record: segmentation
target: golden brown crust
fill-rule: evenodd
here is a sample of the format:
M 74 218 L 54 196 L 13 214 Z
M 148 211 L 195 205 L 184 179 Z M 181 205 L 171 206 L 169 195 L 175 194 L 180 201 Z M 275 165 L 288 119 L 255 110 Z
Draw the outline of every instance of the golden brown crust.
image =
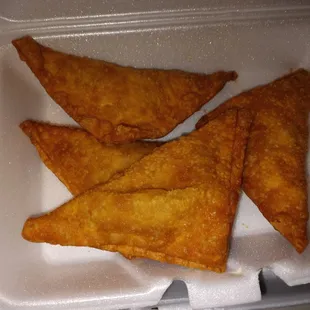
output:
M 152 151 L 162 143 L 144 142 L 138 142 L 120 145 L 108 145 L 100 143 L 86 131 L 78 128 L 61 126 L 27 120 L 22 123 L 20 127 L 29 138 L 36 148 L 42 160 L 49 169 L 60 179 L 73 195 L 77 195 L 99 184 L 106 182 L 115 174 L 120 172 Z
M 175 263 L 182 262 L 189 266 L 193 263 L 204 268 L 217 269 L 224 272 L 226 261 L 226 246 L 228 233 L 230 225 L 227 214 L 227 191 L 224 187 L 216 189 L 207 189 L 203 187 L 169 191 L 153 189 L 128 194 L 124 193 L 102 192 L 98 195 L 80 195 L 73 202 L 66 204 L 52 212 L 39 218 L 27 220 L 23 230 L 23 237 L 28 240 L 36 242 L 48 242 L 52 244 L 87 246 L 106 249 L 105 244 L 111 244 L 124 251 L 129 250 L 129 254 L 165 261 L 171 257 Z M 215 195 L 219 197 L 214 202 L 209 198 Z
M 124 67 L 103 61 L 70 55 L 55 51 L 41 45 L 30 37 L 23 37 L 12 42 L 20 56 L 21 60 L 25 61 L 50 96 L 75 120 L 98 139 L 103 142 L 110 143 L 123 143 L 145 138 L 156 138 L 164 136 L 180 123 L 196 111 L 218 93 L 228 81 L 235 80 L 238 75 L 234 72 L 218 72 L 209 75 L 185 72 L 176 70 L 137 69 L 129 67 Z
M 225 271 L 229 244 L 229 239 L 236 208 L 240 186 L 244 155 L 251 119 L 249 112 L 233 110 L 218 118 L 199 130 L 177 140 L 162 146 L 127 170 L 132 182 L 127 181 L 126 173 L 108 184 L 99 186 L 79 196 L 50 213 L 41 217 L 28 219 L 24 225 L 23 238 L 35 242 L 48 242 L 54 244 L 88 246 L 114 251 L 119 251 L 127 257 L 135 256 L 144 257 L 195 268 L 208 269 L 220 272 Z M 189 158 L 188 147 L 193 154 Z
M 238 107 L 251 109 L 255 116 L 247 150 L 244 174 L 244 182 L 243 187 L 248 196 L 252 199 L 269 222 L 286 238 L 291 242 L 298 252 L 302 252 L 308 244 L 307 233 L 308 210 L 307 197 L 306 166 L 306 157 L 308 150 L 308 113 L 310 105 L 310 72 L 300 69 L 269 84 L 252 89 L 233 98 L 202 118 L 197 124 L 198 128 L 227 110 Z
M 180 138 L 170 142 L 156 149 L 126 170 L 114 176 L 111 181 L 93 189 L 95 191 L 103 191 L 110 190 L 122 192 L 134 191 L 140 189 L 160 188 L 165 189 L 170 189 L 183 188 L 207 182 L 211 184 L 215 180 L 222 179 L 227 185 L 230 179 L 231 155 L 235 137 L 234 134 L 236 119 L 239 114 L 243 115 L 238 122 L 238 131 L 240 126 L 242 126 L 242 130 L 246 131 L 243 123 L 245 119 L 248 126 L 251 118 L 247 111 L 241 111 L 233 110 L 219 117 L 212 122 L 200 129 Z

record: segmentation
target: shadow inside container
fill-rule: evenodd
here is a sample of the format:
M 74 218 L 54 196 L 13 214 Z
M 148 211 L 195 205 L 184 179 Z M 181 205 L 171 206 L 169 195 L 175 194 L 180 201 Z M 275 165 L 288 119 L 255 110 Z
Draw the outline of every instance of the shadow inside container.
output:
M 230 259 L 237 264 L 246 268 L 259 270 L 264 267 L 268 267 L 274 263 L 290 258 L 297 261 L 303 259 L 303 255 L 298 254 L 290 243 L 282 236 L 276 232 L 266 234 L 261 234 L 234 238 L 231 245 L 231 255 Z
M 28 139 L 19 127 L 19 124 L 30 117 L 40 119 L 44 110 L 40 102 L 44 94 L 35 86 L 35 79 L 26 67 L 22 68 L 23 65 L 11 49 L 8 49 L 6 53 L 0 61 L 1 68 L 0 71 L 0 137 L 1 145 L 0 160 L 1 172 L 0 176 L 1 184 L 0 194 L 1 192 L 0 241 L 6 250 L 2 252 L 12 263 L 12 257 L 17 260 L 23 256 L 24 259 L 29 253 L 29 244 L 23 240 L 20 234 L 25 219 L 35 210 L 39 210 L 41 203 L 41 164 L 35 150 Z M 39 252 L 34 249 L 35 253 Z M 36 254 L 29 254 L 32 256 Z
M 165 292 L 162 298 L 162 300 L 166 305 L 170 303 L 174 304 L 176 299 L 179 302 L 188 302 L 188 290 L 186 285 L 184 281 L 180 280 L 174 280 L 169 287 Z
M 31 302 L 38 299 L 46 305 L 65 304 L 69 302 L 89 305 L 90 302 L 98 302 L 108 300 L 122 303 L 126 303 L 127 299 L 130 305 L 135 299 L 140 298 L 146 294 L 153 295 L 144 284 L 131 275 L 120 265 L 110 260 L 103 262 L 90 262 L 86 264 L 56 265 L 35 264 L 34 262 L 29 262 L 29 268 L 31 272 L 31 277 L 26 276 L 28 271 L 24 270 L 18 276 L 19 286 L 23 287 L 23 291 L 17 291 L 10 287 L 10 300 L 14 300 L 16 304 L 21 304 Z

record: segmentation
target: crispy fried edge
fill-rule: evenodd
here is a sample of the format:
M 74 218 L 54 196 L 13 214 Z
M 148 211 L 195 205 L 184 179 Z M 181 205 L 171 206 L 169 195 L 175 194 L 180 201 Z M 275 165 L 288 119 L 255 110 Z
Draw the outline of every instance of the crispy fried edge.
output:
M 231 211 L 230 217 L 230 230 L 227 236 L 230 237 L 240 192 L 241 191 L 242 175 L 246 150 L 247 141 L 248 139 L 253 118 L 252 114 L 247 109 L 231 109 L 236 111 L 236 116 L 234 140 L 233 144 L 231 162 L 230 194 L 228 204 Z M 130 259 L 135 258 L 146 258 L 155 259 L 163 262 L 180 264 L 189 268 L 208 269 L 216 272 L 221 273 L 226 271 L 226 263 L 217 267 L 204 265 L 176 257 L 176 258 L 167 255 L 163 253 L 151 251 L 135 247 L 124 245 L 120 246 L 112 245 L 105 245 L 99 248 L 101 249 L 116 252 L 120 252 L 125 257 Z M 226 257 L 226 262 L 229 249 L 229 241 L 227 244 Z M 240 113 L 244 116 L 240 118 Z M 240 167 L 237 166 L 239 162 Z

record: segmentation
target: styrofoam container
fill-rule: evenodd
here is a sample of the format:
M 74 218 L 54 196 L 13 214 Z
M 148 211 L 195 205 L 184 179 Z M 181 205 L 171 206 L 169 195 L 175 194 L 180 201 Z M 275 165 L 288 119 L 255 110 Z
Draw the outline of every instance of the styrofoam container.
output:
M 240 1 L 207 1 L 199 0 L 161 1 L 157 0 L 103 1 L 3 0 L 0 4 L 0 217 L 0 309 L 68 309 L 110 309 L 151 307 L 157 305 L 159 309 L 189 309 L 189 302 L 192 308 L 225 307 L 250 309 L 310 302 L 310 258 L 310 249 L 300 256 L 291 247 L 270 225 L 246 196 L 242 195 L 233 233 L 232 245 L 227 272 L 222 274 L 189 269 L 142 259 L 129 261 L 117 254 L 94 249 L 54 246 L 46 244 L 33 244 L 23 240 L 20 233 L 25 219 L 31 215 L 53 209 L 71 197 L 67 190 L 41 162 L 33 146 L 18 127 L 19 123 L 28 118 L 62 124 L 73 124 L 72 120 L 46 93 L 25 64 L 20 61 L 10 41 L 27 34 L 31 35 L 44 44 L 58 50 L 138 67 L 175 68 L 206 73 L 218 70 L 236 70 L 240 76 L 237 81 L 229 84 L 207 105 L 168 135 L 167 140 L 193 129 L 196 121 L 207 111 L 215 107 L 228 98 L 246 89 L 271 80 L 299 67 L 310 68 L 310 3 L 306 1 L 282 0 Z M 289 288 L 275 277 L 274 273 L 290 286 L 305 285 Z M 264 273 L 258 276 L 265 266 Z

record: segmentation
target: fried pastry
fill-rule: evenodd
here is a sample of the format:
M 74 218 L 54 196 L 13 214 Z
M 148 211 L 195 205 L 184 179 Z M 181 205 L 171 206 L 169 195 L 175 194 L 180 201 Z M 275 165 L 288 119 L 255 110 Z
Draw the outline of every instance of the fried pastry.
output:
M 120 172 L 152 151 L 162 143 L 144 142 L 137 142 L 119 145 L 109 145 L 100 143 L 91 135 L 86 131 L 78 128 L 52 125 L 28 120 L 22 123 L 20 127 L 29 138 L 36 148 L 42 160 L 49 169 L 60 179 L 73 195 L 77 195 L 89 189 L 98 184 L 107 182 L 113 175 Z
M 235 80 L 238 75 L 234 72 L 217 72 L 210 75 L 184 72 L 179 70 L 138 69 L 130 67 L 125 67 L 104 61 L 70 55 L 53 50 L 40 44 L 31 37 L 27 36 L 11 42 L 17 50 L 21 60 L 25 61 L 50 96 L 77 122 L 85 129 L 94 135 L 99 141 L 107 143 L 124 143 L 146 138 L 158 138 L 164 136 L 215 96 L 224 86 L 228 81 Z
M 96 191 L 111 191 L 126 192 L 152 188 L 171 189 L 179 189 L 223 178 L 228 180 L 230 175 L 231 157 L 234 143 L 239 143 L 244 146 L 250 120 L 249 112 L 235 110 L 220 116 L 213 121 L 203 127 L 187 135 L 158 147 L 154 151 L 135 163 L 126 170 L 116 175 L 107 183 L 93 189 Z
M 23 229 L 23 237 L 30 241 L 64 245 L 89 246 L 107 250 L 119 251 L 126 256 L 138 256 L 195 268 L 208 269 L 219 272 L 225 271 L 229 245 L 229 239 L 236 209 L 240 189 L 244 155 L 251 119 L 250 115 L 247 111 L 232 110 L 220 116 L 200 129 L 175 141 L 166 143 L 136 163 L 120 176 L 105 186 L 101 185 L 82 194 L 55 210 L 41 217 L 27 219 Z M 131 184 L 126 177 L 127 173 L 131 176 Z
M 255 116 L 248 144 L 243 177 L 243 189 L 270 223 L 301 253 L 306 247 L 308 243 L 307 234 L 308 208 L 307 197 L 306 164 L 306 157 L 308 150 L 308 115 L 310 104 L 310 72 L 300 69 L 269 84 L 255 88 L 236 96 L 202 118 L 197 125 L 197 129 L 222 113 L 232 108 L 249 108 Z

